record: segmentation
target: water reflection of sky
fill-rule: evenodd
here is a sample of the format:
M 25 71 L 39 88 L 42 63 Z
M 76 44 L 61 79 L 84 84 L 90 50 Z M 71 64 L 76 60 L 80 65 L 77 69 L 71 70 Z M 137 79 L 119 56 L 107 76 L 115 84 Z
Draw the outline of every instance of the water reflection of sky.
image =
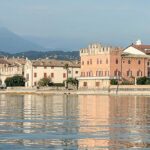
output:
M 70 149 L 76 150 L 77 149 L 107 149 L 115 149 L 113 150 L 137 148 L 141 149 L 145 148 L 150 150 L 150 115 L 149 117 L 150 112 L 149 97 L 109 96 L 103 96 L 93 95 L 89 96 L 83 95 L 76 96 L 70 95 L 58 96 L 54 95 L 50 96 L 32 95 L 0 95 L 0 149 L 57 149 L 61 150 Z

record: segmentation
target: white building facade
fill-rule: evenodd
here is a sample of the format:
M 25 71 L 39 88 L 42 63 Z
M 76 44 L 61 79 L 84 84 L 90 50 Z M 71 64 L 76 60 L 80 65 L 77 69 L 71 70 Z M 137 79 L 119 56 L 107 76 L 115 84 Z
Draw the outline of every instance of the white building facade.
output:
M 50 60 L 46 59 L 44 60 L 33 60 L 35 61 L 27 60 L 27 61 L 24 68 L 24 76 L 26 79 L 26 87 L 30 87 L 37 86 L 40 79 L 45 78 L 50 78 L 53 84 L 54 83 L 63 83 L 67 78 L 67 69 L 65 69 L 65 65 L 68 64 L 68 77 L 75 78 L 79 77 L 80 75 L 80 64 L 77 62 L 66 61 L 54 60 Z
M 14 63 L 12 59 L 0 58 L 0 85 L 5 83 L 6 78 L 12 77 L 16 75 L 18 75 L 22 76 L 23 74 L 23 66 L 22 64 L 17 62 L 16 60 Z

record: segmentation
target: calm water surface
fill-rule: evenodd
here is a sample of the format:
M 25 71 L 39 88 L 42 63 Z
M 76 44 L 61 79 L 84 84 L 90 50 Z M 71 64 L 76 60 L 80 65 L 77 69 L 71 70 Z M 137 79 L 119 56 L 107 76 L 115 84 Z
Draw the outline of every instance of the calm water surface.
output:
M 23 150 L 38 150 L 36 149 L 68 150 L 106 150 L 135 149 L 150 150 L 150 97 L 138 97 L 134 96 L 130 97 L 126 96 L 75 96 L 71 95 L 57 96 L 23 95 L 0 95 L 0 150 L 16 150 L 14 149 Z

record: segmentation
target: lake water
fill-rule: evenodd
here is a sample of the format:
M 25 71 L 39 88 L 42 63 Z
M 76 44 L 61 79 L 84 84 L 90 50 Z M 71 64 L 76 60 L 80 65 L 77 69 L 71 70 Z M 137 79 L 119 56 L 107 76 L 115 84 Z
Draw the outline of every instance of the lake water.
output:
M 122 96 L 102 96 L 70 95 L 49 96 L 35 95 L 0 95 L 0 150 L 25 150 L 42 150 L 46 149 L 59 150 L 106 150 L 135 149 L 150 150 L 150 97 Z

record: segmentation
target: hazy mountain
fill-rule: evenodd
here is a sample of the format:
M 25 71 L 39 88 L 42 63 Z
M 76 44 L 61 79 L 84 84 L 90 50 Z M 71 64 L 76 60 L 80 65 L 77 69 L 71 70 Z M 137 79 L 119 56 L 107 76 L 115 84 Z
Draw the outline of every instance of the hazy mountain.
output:
M 5 28 L 1 27 L 0 28 L 0 51 L 9 52 L 9 53 L 20 52 L 24 51 L 37 50 L 41 50 L 45 49 L 43 47 L 39 45 L 34 43 L 35 42 L 31 42 L 12 32 Z
M 16 53 L 12 53 L 14 54 L 7 53 L 0 51 L 0 54 L 1 56 L 14 57 L 12 56 L 17 57 L 22 57 L 26 58 L 26 57 L 30 59 L 34 59 L 45 58 L 54 59 L 69 60 L 79 60 L 79 51 L 48 51 L 44 52 L 40 51 L 31 51 Z

